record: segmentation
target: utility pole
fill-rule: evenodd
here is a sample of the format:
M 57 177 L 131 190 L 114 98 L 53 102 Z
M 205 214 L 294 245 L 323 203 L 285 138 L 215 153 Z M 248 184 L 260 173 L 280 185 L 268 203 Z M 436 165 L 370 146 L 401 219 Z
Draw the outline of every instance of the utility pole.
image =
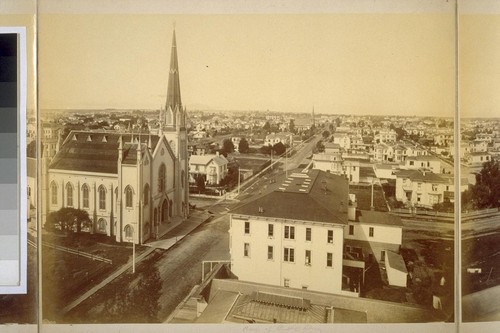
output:
M 372 177 L 371 184 L 371 204 L 370 209 L 373 210 L 374 210 L 374 186 L 373 179 Z
M 134 240 L 132 240 L 133 246 L 133 253 L 132 260 L 133 264 L 132 269 L 132 273 L 135 273 L 135 244 Z
M 273 148 L 271 145 L 271 165 L 270 166 L 272 171 L 273 167 Z
M 286 148 L 285 151 L 285 170 L 286 178 L 288 178 L 288 167 L 287 163 L 288 157 L 288 148 Z
M 241 173 L 240 166 L 238 166 L 238 195 L 240 194 L 240 190 L 241 176 L 240 171 Z

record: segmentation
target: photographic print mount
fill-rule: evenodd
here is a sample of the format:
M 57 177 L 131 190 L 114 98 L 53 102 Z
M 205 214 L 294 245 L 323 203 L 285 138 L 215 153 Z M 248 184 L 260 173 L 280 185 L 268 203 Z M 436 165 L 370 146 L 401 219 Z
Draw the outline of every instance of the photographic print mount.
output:
M 2 119 L 0 126 L 0 138 L 2 142 L 0 149 L 0 168 L 2 172 L 0 176 L 0 208 L 2 217 L 2 226 L 0 230 L 0 294 L 19 294 L 26 293 L 26 222 L 26 205 L 26 153 L 25 125 L 26 121 L 26 29 L 22 27 L 1 27 L 0 32 L 0 112 Z

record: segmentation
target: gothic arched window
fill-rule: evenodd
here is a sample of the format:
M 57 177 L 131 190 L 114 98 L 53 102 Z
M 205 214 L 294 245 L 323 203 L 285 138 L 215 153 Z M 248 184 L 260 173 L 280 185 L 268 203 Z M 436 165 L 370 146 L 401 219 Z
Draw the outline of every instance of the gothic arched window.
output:
M 165 191 L 166 187 L 166 169 L 165 164 L 162 163 L 160 166 L 158 173 L 158 192 L 162 193 L 163 192 Z
M 101 185 L 99 188 L 98 193 L 99 191 L 99 209 L 104 210 L 106 209 L 106 191 L 105 187 Z
M 129 186 L 127 186 L 125 190 L 125 194 L 126 198 L 125 203 L 126 201 L 126 207 L 128 208 L 132 208 L 133 206 L 133 191 L 131 187 Z
M 67 204 L 67 206 L 73 207 L 73 188 L 72 184 L 68 182 L 66 185 Z
M 143 199 L 144 205 L 148 205 L 149 203 L 149 193 L 150 191 L 149 184 L 147 184 L 144 186 Z
M 56 205 L 57 205 L 57 194 L 58 188 L 57 184 L 53 181 L 50 186 L 51 194 L 51 204 Z
M 133 227 L 129 224 L 125 226 L 124 230 L 125 234 L 125 238 L 128 239 L 132 240 L 133 234 Z
M 84 184 L 82 187 L 82 198 L 83 196 L 82 204 L 83 208 L 89 208 L 89 188 L 87 184 Z

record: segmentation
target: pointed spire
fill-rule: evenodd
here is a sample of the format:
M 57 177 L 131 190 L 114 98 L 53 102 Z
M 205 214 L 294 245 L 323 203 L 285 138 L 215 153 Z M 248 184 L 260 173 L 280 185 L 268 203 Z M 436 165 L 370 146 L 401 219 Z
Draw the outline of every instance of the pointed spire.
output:
M 142 159 L 142 149 L 140 139 L 137 143 L 136 154 L 137 152 L 137 162 L 139 163 Z
M 121 161 L 122 161 L 123 157 L 123 140 L 122 135 L 120 135 L 118 141 L 119 146 L 118 147 L 118 160 Z
M 179 70 L 178 65 L 177 50 L 176 41 L 175 28 L 173 32 L 170 65 L 166 104 L 165 108 L 167 111 L 170 107 L 173 112 L 182 110 L 181 96 L 180 91 Z

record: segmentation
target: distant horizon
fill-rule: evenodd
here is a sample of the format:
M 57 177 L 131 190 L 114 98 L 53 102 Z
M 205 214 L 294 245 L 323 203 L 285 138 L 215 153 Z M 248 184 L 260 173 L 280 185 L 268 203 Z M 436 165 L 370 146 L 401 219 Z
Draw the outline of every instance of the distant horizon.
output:
M 40 109 L 40 111 L 63 112 L 99 112 L 116 111 L 121 112 L 134 111 L 155 112 L 160 111 L 160 109 L 144 108 L 118 108 L 109 107 L 105 108 L 50 108 Z M 365 117 L 395 117 L 402 118 L 400 117 L 409 118 L 435 118 L 454 119 L 454 116 L 417 115 L 386 114 L 359 114 L 337 113 L 323 113 L 315 111 L 315 116 L 342 116 Z M 245 110 L 239 109 L 187 109 L 187 113 L 194 112 L 215 112 L 213 113 L 232 112 L 239 113 L 252 112 L 276 114 L 288 114 L 311 115 L 313 111 L 307 112 L 279 111 L 270 110 L 246 109 Z M 496 119 L 494 118 L 482 118 L 485 119 Z

